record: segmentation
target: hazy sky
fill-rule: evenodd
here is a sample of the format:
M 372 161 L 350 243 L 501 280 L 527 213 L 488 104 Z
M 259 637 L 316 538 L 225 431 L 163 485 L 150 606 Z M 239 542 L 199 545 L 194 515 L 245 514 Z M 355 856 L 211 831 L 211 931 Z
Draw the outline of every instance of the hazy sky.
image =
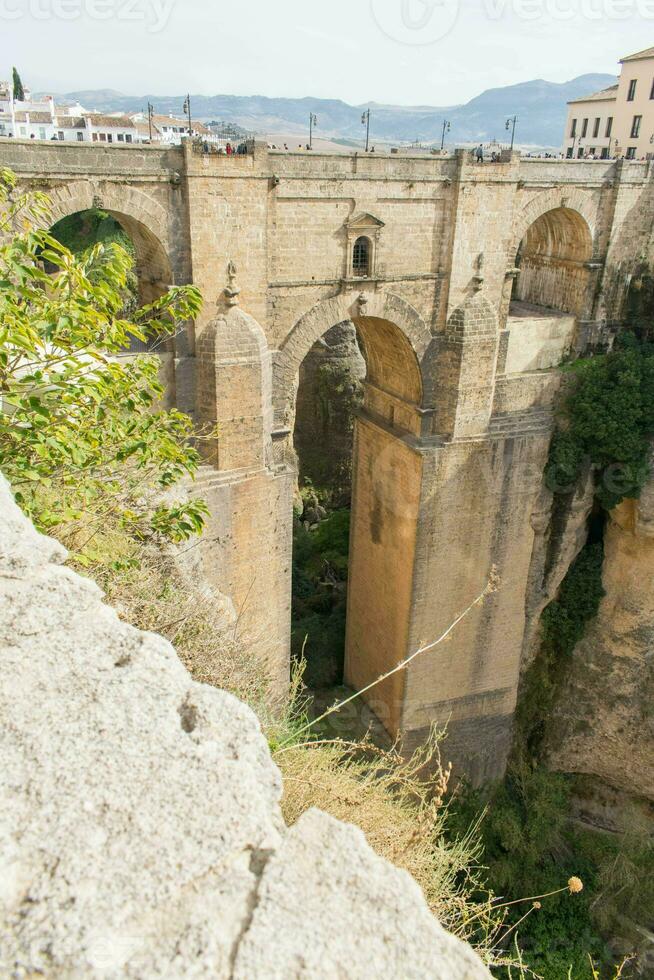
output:
M 379 102 L 446 105 L 466 101 L 484 89 L 539 77 L 562 82 L 585 72 L 617 72 L 618 58 L 654 44 L 654 0 L 319 0 L 57 0 L 0 0 L 0 77 L 7 77 L 13 64 L 19 66 L 24 82 L 34 88 L 61 92 L 89 88 L 113 88 L 129 94 L 227 93 L 339 98 L 351 103 Z

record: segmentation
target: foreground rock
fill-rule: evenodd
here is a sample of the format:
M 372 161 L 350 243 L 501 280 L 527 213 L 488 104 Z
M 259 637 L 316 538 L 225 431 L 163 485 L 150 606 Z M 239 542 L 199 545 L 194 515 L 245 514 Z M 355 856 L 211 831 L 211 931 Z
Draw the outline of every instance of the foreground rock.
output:
M 360 831 L 313 810 L 287 831 L 280 814 L 281 781 L 253 712 L 229 694 L 194 683 L 167 641 L 121 622 L 94 584 L 61 565 L 66 553 L 57 543 L 38 534 L 19 511 L 0 476 L 0 877 L 0 975 L 16 977 L 204 977 L 227 978 L 364 977 L 377 976 L 464 980 L 490 977 L 474 953 L 439 927 L 412 878 L 374 855 Z

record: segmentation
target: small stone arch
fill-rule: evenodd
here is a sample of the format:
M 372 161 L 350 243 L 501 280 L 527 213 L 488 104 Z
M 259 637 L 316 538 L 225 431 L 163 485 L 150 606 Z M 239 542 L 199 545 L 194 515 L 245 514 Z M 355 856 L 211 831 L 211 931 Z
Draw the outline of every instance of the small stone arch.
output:
M 417 311 L 398 296 L 386 293 L 360 294 L 357 298 L 349 292 L 318 303 L 300 318 L 287 336 L 280 349 L 274 356 L 273 379 L 273 397 L 276 427 L 283 428 L 288 426 L 293 416 L 294 387 L 300 364 L 313 346 L 332 326 L 351 319 L 356 325 L 366 353 L 370 381 L 383 387 L 392 394 L 418 405 L 422 402 L 422 380 L 420 364 L 431 340 L 431 333 Z
M 50 210 L 47 222 L 49 227 L 66 217 L 96 207 L 107 211 L 119 222 L 134 243 L 137 260 L 137 273 L 142 302 L 148 302 L 160 295 L 175 281 L 170 256 L 166 212 L 157 201 L 137 189 L 127 185 L 120 185 L 105 181 L 97 183 L 85 180 L 70 182 L 46 191 L 50 202 Z
M 592 243 L 596 242 L 597 206 L 590 193 L 577 189 L 553 188 L 538 194 L 530 200 L 516 216 L 513 225 L 513 229 L 508 258 L 509 264 L 513 263 L 521 243 L 530 227 L 542 216 L 547 213 L 559 209 L 563 209 L 575 212 L 586 223 Z
M 592 232 L 586 220 L 580 212 L 568 206 L 569 202 L 565 199 L 556 207 L 540 213 L 527 228 L 519 243 L 514 262 L 518 271 L 513 292 L 515 299 L 525 303 L 583 317 L 588 308 L 591 261 L 593 256 L 593 241 Z

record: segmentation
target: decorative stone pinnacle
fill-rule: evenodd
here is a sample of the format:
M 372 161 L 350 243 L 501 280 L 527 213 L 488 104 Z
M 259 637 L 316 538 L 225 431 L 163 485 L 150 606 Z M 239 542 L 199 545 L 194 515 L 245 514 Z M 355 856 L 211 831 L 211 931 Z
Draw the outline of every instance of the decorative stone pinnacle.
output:
M 228 286 L 224 289 L 224 293 L 228 306 L 235 306 L 239 304 L 239 295 L 241 291 L 236 283 L 237 269 L 235 264 L 231 259 L 227 265 Z
M 482 289 L 485 279 L 483 272 L 485 259 L 483 252 L 480 252 L 476 261 L 476 267 L 477 271 L 473 278 L 473 288 L 477 291 Z

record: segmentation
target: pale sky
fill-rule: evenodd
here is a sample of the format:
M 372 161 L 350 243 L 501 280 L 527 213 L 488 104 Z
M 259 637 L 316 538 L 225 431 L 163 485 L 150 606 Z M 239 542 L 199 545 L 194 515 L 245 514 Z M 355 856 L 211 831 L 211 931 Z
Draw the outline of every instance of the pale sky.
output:
M 371 101 L 399 104 L 447 105 L 464 102 L 487 88 L 539 78 L 561 82 L 587 72 L 617 73 L 619 57 L 654 45 L 654 0 L 229 0 L 0 0 L 0 77 L 8 77 L 13 63 L 19 67 L 24 83 L 37 90 L 60 92 L 109 87 L 131 95 L 195 93 L 335 98 L 355 104 Z

